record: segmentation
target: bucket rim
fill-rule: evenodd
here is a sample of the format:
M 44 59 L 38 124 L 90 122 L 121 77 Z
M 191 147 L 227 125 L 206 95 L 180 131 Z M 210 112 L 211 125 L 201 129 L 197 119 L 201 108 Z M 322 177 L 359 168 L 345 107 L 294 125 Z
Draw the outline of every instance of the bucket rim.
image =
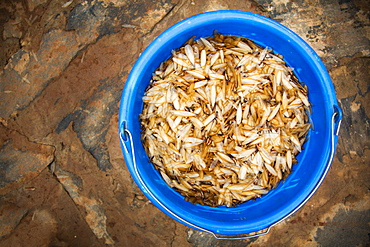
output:
M 338 125 L 329 125 L 330 138 L 326 143 L 330 148 L 323 158 L 324 167 L 320 171 L 319 178 L 311 187 L 310 192 L 297 199 L 300 202 L 296 202 L 289 208 L 278 218 L 270 219 L 252 226 L 237 229 L 233 228 L 217 230 L 211 227 L 203 227 L 202 222 L 189 220 L 189 219 L 175 214 L 175 216 L 168 213 L 168 210 L 160 204 L 152 193 L 145 188 L 145 184 L 140 179 L 133 168 L 133 158 L 125 150 L 127 140 L 121 139 L 121 145 L 126 163 L 133 178 L 143 192 L 158 208 L 171 217 L 184 224 L 196 229 L 209 231 L 215 234 L 223 234 L 228 235 L 243 234 L 249 231 L 255 231 L 269 228 L 290 216 L 305 204 L 317 190 L 324 179 L 330 167 L 334 154 L 337 141 L 337 129 L 339 129 L 339 122 L 342 116 L 335 94 L 334 86 L 326 69 L 320 58 L 312 48 L 301 38 L 287 27 L 271 19 L 261 15 L 249 12 L 237 10 L 218 10 L 195 15 L 185 19 L 175 24 L 166 30 L 150 43 L 137 60 L 129 75 L 122 93 L 119 116 L 119 128 L 120 138 L 126 127 L 130 131 L 134 130 L 133 123 L 130 119 L 133 110 L 129 108 L 133 98 L 137 97 L 135 87 L 135 81 L 142 68 L 153 53 L 167 40 L 173 39 L 182 30 L 190 26 L 216 20 L 221 21 L 230 20 L 244 22 L 254 22 L 273 27 L 277 30 L 290 38 L 290 41 L 300 46 L 306 53 L 309 58 L 315 65 L 324 87 L 333 94 L 328 94 L 326 100 L 330 121 Z M 333 121 L 332 119 L 334 115 L 340 116 Z

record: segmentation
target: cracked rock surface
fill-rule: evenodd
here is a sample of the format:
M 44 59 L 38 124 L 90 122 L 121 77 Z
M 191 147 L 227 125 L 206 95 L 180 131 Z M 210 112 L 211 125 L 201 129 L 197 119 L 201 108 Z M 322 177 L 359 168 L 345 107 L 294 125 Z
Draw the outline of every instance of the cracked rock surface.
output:
M 303 0 L 235 0 L 139 0 L 135 1 L 119 0 L 3 0 L 0 4 L 0 189 L 0 246 L 53 246 L 284 246 L 370 246 L 370 168 L 369 84 L 370 80 L 370 7 L 366 0 L 347 1 L 343 0 L 315 1 Z M 195 14 L 219 9 L 238 9 L 257 13 L 273 18 L 294 31 L 313 47 L 326 65 L 337 91 L 337 97 L 344 114 L 336 156 L 325 180 L 313 197 L 294 215 L 272 228 L 267 235 L 247 240 L 218 240 L 208 234 L 191 229 L 173 220 L 151 204 L 132 180 L 123 159 L 117 131 L 119 103 L 123 87 L 133 65 L 140 54 L 159 34 L 172 25 Z

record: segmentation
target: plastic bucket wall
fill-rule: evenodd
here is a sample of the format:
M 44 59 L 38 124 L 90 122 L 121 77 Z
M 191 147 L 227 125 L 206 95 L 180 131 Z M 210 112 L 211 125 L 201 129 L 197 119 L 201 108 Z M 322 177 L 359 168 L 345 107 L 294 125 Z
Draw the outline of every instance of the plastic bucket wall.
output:
M 169 28 L 150 44 L 137 61 L 128 78 L 122 95 L 119 116 L 119 130 L 123 152 L 127 166 L 134 180 L 147 197 L 160 209 L 175 220 L 196 229 L 211 232 L 215 234 L 232 235 L 244 234 L 266 229 L 286 218 L 297 210 L 309 199 L 319 186 L 327 173 L 334 154 L 337 141 L 337 133 L 342 115 L 336 99 L 334 88 L 327 71 L 317 54 L 299 37 L 289 29 L 270 19 L 256 14 L 240 11 L 214 11 L 191 17 Z M 195 35 L 196 38 L 211 36 L 216 29 L 219 33 L 247 37 L 263 47 L 268 46 L 276 53 L 283 55 L 287 64 L 293 68 L 299 80 L 307 85 L 309 89 L 309 99 L 313 105 L 311 117 L 314 128 L 309 133 L 308 140 L 305 144 L 303 152 L 298 155 L 298 164 L 294 165 L 292 174 L 274 190 L 254 201 L 249 201 L 233 208 L 219 207 L 215 208 L 207 206 L 195 205 L 185 201 L 182 196 L 167 185 L 149 161 L 140 139 L 141 132 L 139 118 L 143 106 L 142 97 L 153 73 L 160 63 L 171 56 L 171 50 L 181 47 L 188 39 Z

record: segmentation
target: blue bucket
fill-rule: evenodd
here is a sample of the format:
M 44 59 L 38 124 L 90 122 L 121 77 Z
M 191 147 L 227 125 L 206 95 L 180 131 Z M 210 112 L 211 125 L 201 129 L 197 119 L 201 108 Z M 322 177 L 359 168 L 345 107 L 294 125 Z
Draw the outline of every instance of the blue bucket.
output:
M 211 233 L 218 238 L 243 238 L 257 236 L 267 233 L 270 228 L 290 216 L 306 203 L 319 187 L 328 171 L 334 156 L 337 143 L 342 112 L 338 104 L 334 88 L 327 70 L 314 50 L 297 35 L 289 29 L 275 21 L 260 15 L 248 12 L 227 10 L 203 13 L 184 20 L 169 28 L 154 40 L 141 55 L 135 64 L 126 82 L 122 95 L 119 116 L 119 132 L 122 149 L 128 169 L 138 186 L 150 201 L 167 215 L 180 222 L 195 229 Z M 309 99 L 313 106 L 311 116 L 313 127 L 308 134 L 308 140 L 304 145 L 304 149 L 297 157 L 298 163 L 293 166 L 293 171 L 286 180 L 280 183 L 277 188 L 258 199 L 246 202 L 232 208 L 195 205 L 188 202 L 177 192 L 166 184 L 161 176 L 150 162 L 141 142 L 141 133 L 139 117 L 143 107 L 142 97 L 155 69 L 159 67 L 160 63 L 171 56 L 171 50 L 181 47 L 185 42 L 193 36 L 197 38 L 211 36 L 215 30 L 226 35 L 243 36 L 252 40 L 263 47 L 269 46 L 276 53 L 283 55 L 287 64 L 292 67 L 299 80 L 308 86 L 309 92 Z

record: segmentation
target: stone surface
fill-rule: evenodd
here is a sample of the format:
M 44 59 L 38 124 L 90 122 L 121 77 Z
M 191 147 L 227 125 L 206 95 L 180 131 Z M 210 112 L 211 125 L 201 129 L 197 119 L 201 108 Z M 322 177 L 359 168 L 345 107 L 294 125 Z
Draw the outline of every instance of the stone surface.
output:
M 369 56 L 370 46 L 369 34 L 370 30 L 369 5 L 364 1 L 341 1 L 333 0 L 323 1 L 317 0 L 313 1 L 303 0 L 296 1 L 280 0 L 276 1 L 266 0 L 258 0 L 257 2 L 267 9 L 271 17 L 290 28 L 313 47 L 329 69 L 333 66 L 337 66 L 339 58 L 354 55 L 359 52 L 364 56 Z
M 2 201 L 0 205 L 0 225 L 2 226 L 0 232 L 0 239 L 4 238 L 5 237 L 11 233 L 18 225 L 22 219 L 26 214 L 29 211 L 25 208 L 21 208 L 11 203 L 4 202 Z
M 19 247 L 24 246 L 26 242 L 28 246 L 103 246 L 103 243 L 98 240 L 91 230 L 79 211 L 71 198 L 49 169 L 44 169 L 36 178 L 29 182 L 23 187 L 4 195 L 0 197 L 1 204 L 10 205 L 17 210 L 21 209 L 27 212 L 21 219 L 21 220 L 12 231 L 10 235 L 5 236 L 1 241 L 1 246 L 10 246 Z M 21 216 L 12 218 L 13 222 Z M 7 217 L 9 217 L 11 212 L 7 211 Z M 2 223 L 2 227 L 7 225 Z M 7 223 L 11 223 L 10 219 Z
M 0 147 L 1 145 L 0 154 L 0 194 L 4 194 L 12 190 L 21 186 L 25 183 L 36 177 L 41 171 L 51 163 L 54 158 L 54 149 L 52 146 L 35 143 L 28 140 L 26 136 L 21 135 L 17 131 L 11 130 L 0 124 Z
M 370 8 L 366 1 L 275 0 L 238 1 L 224 0 L 149 0 L 127 1 L 106 0 L 72 1 L 42 0 L 5 0 L 0 3 L 0 64 L 2 68 L 0 75 L 0 177 L 0 246 L 7 246 L 65 246 L 303 246 L 370 246 L 369 205 L 369 151 L 370 129 L 369 122 Z M 121 93 L 132 66 L 146 46 L 162 32 L 173 24 L 195 14 L 218 9 L 241 9 L 271 17 L 290 28 L 314 48 L 326 65 L 336 88 L 338 101 L 344 113 L 336 156 L 325 180 L 313 197 L 294 215 L 272 228 L 267 235 L 247 240 L 217 240 L 213 236 L 189 228 L 171 219 L 150 203 L 133 181 L 123 159 L 117 131 L 119 104 Z

